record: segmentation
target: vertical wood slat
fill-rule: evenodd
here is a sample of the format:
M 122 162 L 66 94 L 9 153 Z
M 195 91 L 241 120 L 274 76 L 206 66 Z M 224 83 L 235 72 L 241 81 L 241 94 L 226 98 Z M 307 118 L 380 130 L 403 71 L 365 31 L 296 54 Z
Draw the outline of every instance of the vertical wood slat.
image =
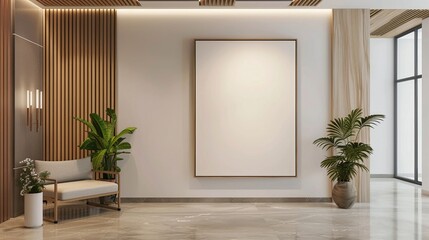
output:
M 12 108 L 13 101 L 12 88 L 13 86 L 12 77 L 12 5 L 11 0 L 1 0 L 0 3 L 0 223 L 12 218 L 13 186 L 13 174 L 12 170 L 13 166 L 12 162 L 13 146 L 13 106 Z
M 44 92 L 45 97 L 44 108 L 44 125 L 43 129 L 45 138 L 44 153 L 44 160 L 58 161 L 85 157 L 89 153 L 79 150 L 78 145 L 84 141 L 86 128 L 72 117 L 89 118 L 89 114 L 94 112 L 106 117 L 105 108 L 115 108 L 116 98 L 116 10 L 110 9 L 97 10 L 93 9 L 46 9 L 45 14 L 45 48 L 44 61 L 45 65 Z

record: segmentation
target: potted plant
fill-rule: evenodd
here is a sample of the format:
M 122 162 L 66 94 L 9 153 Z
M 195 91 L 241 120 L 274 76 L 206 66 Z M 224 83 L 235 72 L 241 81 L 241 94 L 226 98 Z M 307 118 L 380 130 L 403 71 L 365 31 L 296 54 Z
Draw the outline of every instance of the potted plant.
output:
M 27 158 L 19 163 L 24 166 L 22 166 L 14 169 L 22 169 L 19 179 L 19 184 L 21 188 L 20 194 L 24 197 L 24 223 L 25 227 L 33 228 L 43 226 L 43 191 L 44 185 L 46 181 L 50 174 L 47 170 L 39 173 L 36 173 L 35 165 L 34 161 L 29 158 Z
M 370 145 L 359 141 L 359 135 L 364 128 L 373 128 L 384 119 L 384 115 L 378 114 L 366 116 L 362 116 L 363 112 L 358 108 L 353 110 L 345 117 L 336 118 L 329 123 L 327 129 L 327 136 L 315 140 L 313 144 L 325 150 L 333 150 L 333 155 L 327 157 L 322 161 L 320 166 L 327 169 L 328 177 L 333 181 L 337 181 L 332 192 L 332 198 L 339 208 L 349 208 L 353 206 L 356 198 L 356 190 L 354 186 L 350 181 L 356 176 L 358 170 L 368 171 L 368 168 L 364 165 L 364 161 L 372 154 L 373 150 Z
M 126 128 L 116 135 L 116 131 L 117 115 L 113 109 L 107 108 L 106 113 L 110 120 L 105 120 L 95 113 L 90 113 L 90 121 L 85 120 L 77 117 L 75 119 L 86 125 L 89 129 L 88 136 L 80 146 L 80 149 L 84 150 L 88 150 L 91 152 L 91 156 L 93 168 L 95 170 L 111 171 L 120 172 L 120 169 L 117 165 L 117 161 L 123 159 L 118 157 L 119 154 L 130 153 L 124 150 L 131 150 L 131 144 L 125 141 L 125 135 L 133 133 L 136 129 L 135 127 L 130 127 Z

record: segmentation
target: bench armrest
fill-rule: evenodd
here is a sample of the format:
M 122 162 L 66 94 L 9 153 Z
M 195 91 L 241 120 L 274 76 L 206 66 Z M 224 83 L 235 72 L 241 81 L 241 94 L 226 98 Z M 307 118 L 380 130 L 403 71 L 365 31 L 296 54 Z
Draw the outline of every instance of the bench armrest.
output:
M 56 204 L 58 197 L 58 183 L 56 179 L 48 178 L 47 177 L 46 181 L 52 181 L 54 185 L 54 198 L 55 204 Z
M 54 182 L 54 184 L 57 184 L 57 180 L 55 179 L 47 178 L 44 180 Z

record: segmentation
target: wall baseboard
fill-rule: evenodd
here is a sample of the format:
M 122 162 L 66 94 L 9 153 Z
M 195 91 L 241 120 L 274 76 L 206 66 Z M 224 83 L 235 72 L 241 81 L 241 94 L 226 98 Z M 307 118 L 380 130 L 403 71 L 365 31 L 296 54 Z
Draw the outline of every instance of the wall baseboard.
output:
M 121 198 L 121 203 L 286 203 L 307 202 L 332 202 L 332 198 Z
M 371 173 L 370 178 L 392 178 L 395 176 L 392 174 L 372 174 Z

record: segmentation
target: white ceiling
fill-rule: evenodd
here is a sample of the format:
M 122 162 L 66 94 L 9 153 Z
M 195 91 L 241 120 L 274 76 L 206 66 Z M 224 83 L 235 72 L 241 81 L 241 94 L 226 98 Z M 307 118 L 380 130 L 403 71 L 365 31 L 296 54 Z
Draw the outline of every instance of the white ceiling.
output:
M 322 0 L 318 7 L 321 8 L 361 8 L 382 9 L 429 9 L 429 0 Z
M 235 9 L 272 9 L 295 8 L 316 8 L 320 9 L 355 8 L 386 9 L 429 9 L 429 0 L 323 0 L 317 7 L 289 7 L 290 1 L 242 1 L 238 0 L 233 7 L 207 7 L 210 8 Z M 162 9 L 183 9 L 204 8 L 208 8 L 198 6 L 198 0 L 193 1 L 140 1 L 142 8 L 151 9 L 161 8 Z
M 291 1 L 270 1 L 266 0 L 254 1 L 242 1 L 238 0 L 234 7 L 200 7 L 198 4 L 198 0 L 192 1 L 158 1 L 140 1 L 142 8 L 147 9 L 199 9 L 203 8 L 216 9 L 218 8 L 223 9 L 282 9 L 289 8 L 298 9 L 296 8 L 310 9 L 314 8 L 319 9 L 363 8 L 378 9 L 429 9 L 429 0 L 323 0 L 317 7 L 290 7 L 289 5 Z M 29 0 L 38 6 L 44 8 L 37 0 Z M 131 8 L 135 9 L 137 7 L 114 7 L 118 9 L 127 9 Z M 67 7 L 55 7 L 58 8 L 69 8 Z M 101 7 L 93 7 L 97 9 Z M 82 8 L 89 8 L 87 7 L 79 7 Z

